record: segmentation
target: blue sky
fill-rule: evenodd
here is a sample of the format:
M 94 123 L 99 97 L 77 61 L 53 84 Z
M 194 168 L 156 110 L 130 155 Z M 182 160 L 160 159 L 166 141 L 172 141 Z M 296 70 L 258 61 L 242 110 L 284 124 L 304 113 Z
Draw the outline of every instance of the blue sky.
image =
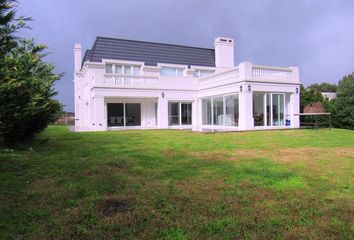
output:
M 177 0 L 42 0 L 19 0 L 18 15 L 31 16 L 34 20 L 30 25 L 33 30 L 21 30 L 20 35 L 29 38 L 34 38 L 37 43 L 45 43 L 49 47 L 48 51 L 52 53 L 46 60 L 55 64 L 57 72 L 64 72 L 65 76 L 57 82 L 56 87 L 58 94 L 57 98 L 64 104 L 66 110 L 72 111 L 74 107 L 73 96 L 73 46 L 76 41 L 82 43 L 84 49 L 91 47 L 96 36 L 103 36 L 196 46 L 212 48 L 215 37 L 221 36 L 234 38 L 236 43 L 235 56 L 235 63 L 249 61 L 257 64 L 281 66 L 299 66 L 301 81 L 305 86 L 315 82 L 325 82 L 336 83 L 345 75 L 354 72 L 354 0 L 333 0 L 329 1 L 313 0 Z

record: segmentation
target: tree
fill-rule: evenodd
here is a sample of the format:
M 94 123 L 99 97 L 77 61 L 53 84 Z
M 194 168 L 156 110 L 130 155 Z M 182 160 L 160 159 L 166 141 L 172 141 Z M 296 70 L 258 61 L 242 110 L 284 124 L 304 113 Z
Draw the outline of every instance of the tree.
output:
M 317 102 L 323 103 L 323 97 L 321 93 L 315 89 L 313 88 L 304 88 L 304 87 L 302 84 L 300 87 L 300 112 L 303 112 L 304 107 L 309 104 Z
M 319 92 L 336 92 L 337 90 L 337 86 L 336 84 L 332 84 L 324 82 L 319 84 L 317 83 L 312 84 L 307 88 L 311 88 L 317 90 Z
M 42 45 L 37 45 L 31 40 L 18 39 L 14 34 L 18 29 L 25 26 L 26 18 L 15 19 L 14 1 L 6 0 L 0 0 L 0 41 L 1 45 L 0 50 L 0 144 L 9 145 L 25 139 L 42 130 L 50 123 L 57 119 L 61 111 L 62 107 L 60 103 L 53 98 L 56 94 L 53 86 L 55 81 L 60 79 L 61 75 L 53 73 L 54 65 L 45 63 L 44 59 L 46 46 Z
M 16 11 L 14 9 L 14 3 L 17 1 L 11 0 L 0 0 L 0 61 L 3 60 L 3 57 L 14 48 L 17 46 L 16 36 L 13 34 L 19 29 L 28 27 L 25 22 L 31 20 L 31 18 L 21 16 L 20 18 L 15 18 Z
M 337 127 L 341 128 L 354 129 L 354 71 L 353 73 L 343 77 L 343 79 L 339 81 L 338 86 L 337 92 L 337 96 L 329 107 L 331 111 L 332 115 L 333 124 Z

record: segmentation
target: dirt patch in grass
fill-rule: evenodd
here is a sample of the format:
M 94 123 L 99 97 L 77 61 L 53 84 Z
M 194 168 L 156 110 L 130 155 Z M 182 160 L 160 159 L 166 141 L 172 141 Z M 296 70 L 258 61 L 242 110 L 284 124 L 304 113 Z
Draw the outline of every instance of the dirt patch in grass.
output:
M 180 153 L 180 152 L 173 149 L 164 149 L 166 150 L 162 150 L 161 153 L 162 156 L 167 158 L 170 157 L 176 157 L 181 155 L 183 153 Z
M 125 162 L 111 162 L 107 164 L 102 166 L 97 167 L 93 169 L 86 169 L 83 173 L 87 176 L 93 176 L 101 174 L 105 174 L 108 172 L 112 172 L 121 171 L 126 169 L 129 167 L 127 163 Z
M 113 163 L 109 163 L 108 166 L 108 167 L 112 169 L 119 170 L 128 168 L 128 164 L 125 162 L 111 162 Z
M 234 152 L 234 156 L 238 159 L 245 159 L 266 158 L 270 158 L 274 160 L 285 162 L 293 162 L 301 160 L 302 161 L 315 161 L 323 159 L 327 159 L 334 156 L 339 159 L 342 158 L 354 158 L 354 147 L 325 148 L 312 148 L 282 148 L 274 150 L 254 149 L 239 149 Z
M 224 150 L 224 152 L 218 151 L 213 151 L 211 152 L 191 152 L 190 154 L 195 158 L 202 160 L 211 161 L 215 161 L 230 160 L 230 155 L 226 154 Z
M 252 159 L 268 157 L 270 156 L 272 152 L 269 150 L 251 149 L 238 149 L 240 150 L 236 150 L 233 155 L 237 159 Z
M 333 158 L 333 156 L 336 156 L 336 158 L 348 158 L 353 157 L 354 159 L 354 148 L 346 147 L 343 147 L 339 148 L 288 148 L 280 149 L 276 152 L 275 157 L 276 160 L 278 160 L 286 162 L 291 162 L 299 160 L 312 161 L 314 161 L 322 159 L 328 159 L 329 156 Z
M 102 200 L 98 205 L 98 208 L 101 213 L 105 216 L 112 216 L 119 213 L 124 213 L 129 211 L 131 207 L 130 202 L 129 204 L 128 200 L 114 199 L 104 199 L 106 200 Z

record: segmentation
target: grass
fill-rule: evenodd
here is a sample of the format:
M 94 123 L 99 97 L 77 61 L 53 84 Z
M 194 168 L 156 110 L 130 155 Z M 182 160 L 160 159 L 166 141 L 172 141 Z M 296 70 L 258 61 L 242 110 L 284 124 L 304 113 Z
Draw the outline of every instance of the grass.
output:
M 72 133 L 62 126 L 51 126 L 31 143 L 12 152 L 0 152 L 0 239 L 354 239 L 354 132 L 347 130 L 293 130 L 225 133 L 202 133 L 166 130 L 91 132 L 93 133 Z

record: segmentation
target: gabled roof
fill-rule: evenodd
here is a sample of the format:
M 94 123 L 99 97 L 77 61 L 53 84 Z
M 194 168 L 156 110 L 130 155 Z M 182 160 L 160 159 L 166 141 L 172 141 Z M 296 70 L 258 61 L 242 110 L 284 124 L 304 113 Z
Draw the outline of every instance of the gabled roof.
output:
M 215 67 L 215 58 L 214 49 L 185 46 L 169 44 L 121 39 L 102 37 L 97 37 L 91 50 L 86 50 L 83 61 L 101 62 L 104 59 L 110 59 L 134 61 L 138 61 L 145 62 L 145 65 L 153 66 L 157 66 L 157 63 L 164 63 L 202 66 Z

